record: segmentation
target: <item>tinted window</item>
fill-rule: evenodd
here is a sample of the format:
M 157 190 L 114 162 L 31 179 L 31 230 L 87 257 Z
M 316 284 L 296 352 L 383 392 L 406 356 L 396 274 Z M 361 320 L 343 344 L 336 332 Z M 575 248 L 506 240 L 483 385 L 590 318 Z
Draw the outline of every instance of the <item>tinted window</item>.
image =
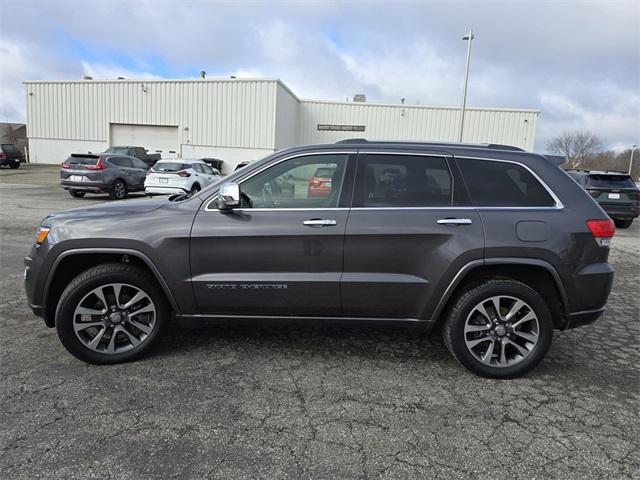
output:
M 481 206 L 531 207 L 554 206 L 554 200 L 537 179 L 527 170 L 521 166 L 508 162 L 460 159 L 458 163 L 461 169 L 474 205 Z
M 636 188 L 636 187 L 632 179 L 627 175 L 589 175 L 587 185 L 589 187 L 611 189 Z
M 125 157 L 110 157 L 108 160 L 110 164 L 120 167 L 127 167 L 131 168 L 132 164 L 130 159 Z
M 201 165 L 201 166 L 203 173 L 207 174 L 212 175 L 214 174 L 213 170 L 207 165 Z
M 279 163 L 242 182 L 243 208 L 333 208 L 337 207 L 348 156 L 341 154 L 328 154 L 298 157 Z M 315 182 L 314 174 L 320 167 L 334 170 L 332 177 L 321 182 Z
M 192 168 L 192 164 L 177 162 L 157 162 L 152 168 L 153 171 L 160 172 L 164 171 L 165 172 L 175 172 L 187 169 Z
M 446 162 L 443 158 L 406 155 L 368 155 L 358 160 L 358 170 L 354 206 L 365 207 L 421 207 L 450 206 L 452 197 L 452 181 Z
M 71 165 L 96 165 L 99 157 L 95 156 L 70 156 L 65 163 Z
M 8 153 L 14 153 L 19 152 L 13 144 L 2 144 L 1 146 L 1 150 Z
M 123 154 L 125 155 L 129 153 L 129 149 L 126 147 L 110 147 L 103 153 L 119 154 Z
M 145 162 L 136 158 L 132 158 L 130 159 L 134 167 L 134 168 L 147 170 L 146 169 L 148 168 Z

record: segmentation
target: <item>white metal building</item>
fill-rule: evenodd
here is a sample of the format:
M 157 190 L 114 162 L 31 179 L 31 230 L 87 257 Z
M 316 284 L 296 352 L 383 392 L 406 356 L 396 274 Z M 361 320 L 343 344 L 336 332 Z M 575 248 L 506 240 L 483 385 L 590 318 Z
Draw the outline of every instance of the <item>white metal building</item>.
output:
M 224 160 L 224 170 L 230 172 L 239 161 L 257 159 L 282 148 L 303 144 L 328 143 L 347 138 L 402 140 L 457 141 L 460 108 L 301 100 L 285 85 L 277 79 L 199 79 L 195 80 L 111 80 L 35 81 L 25 82 L 27 97 L 27 120 L 30 160 L 39 163 L 60 163 L 72 152 L 102 151 L 111 145 L 128 145 L 143 146 L 151 153 L 161 153 L 163 157 L 214 157 Z M 509 144 L 532 150 L 538 110 L 469 108 L 465 116 L 464 142 Z

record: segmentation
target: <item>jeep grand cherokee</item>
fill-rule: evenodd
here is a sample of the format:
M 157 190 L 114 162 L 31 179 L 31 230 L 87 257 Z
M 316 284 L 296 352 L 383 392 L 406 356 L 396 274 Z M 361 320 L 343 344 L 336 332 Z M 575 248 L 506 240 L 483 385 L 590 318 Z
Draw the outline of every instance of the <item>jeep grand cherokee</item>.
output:
M 544 157 L 507 146 L 378 142 L 356 140 L 327 145 L 298 147 L 276 153 L 195 194 L 185 194 L 168 199 L 106 204 L 56 213 L 44 218 L 25 264 L 26 293 L 32 310 L 56 330 L 66 350 L 87 363 L 108 364 L 137 359 L 155 345 L 171 318 L 253 318 L 343 319 L 416 324 L 441 331 L 448 348 L 458 361 L 477 375 L 504 379 L 521 375 L 540 362 L 550 347 L 553 332 L 594 322 L 604 311 L 614 273 L 608 262 L 609 244 L 616 227 L 588 193 Z M 309 180 L 320 169 L 332 169 L 331 191 L 321 196 L 309 195 Z M 288 182 L 299 185 L 293 193 L 278 186 Z

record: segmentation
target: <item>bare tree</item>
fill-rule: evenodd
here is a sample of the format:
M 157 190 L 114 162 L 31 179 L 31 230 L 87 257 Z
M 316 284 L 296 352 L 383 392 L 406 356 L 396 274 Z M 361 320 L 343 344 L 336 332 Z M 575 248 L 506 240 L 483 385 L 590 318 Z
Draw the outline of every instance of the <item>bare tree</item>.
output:
M 549 151 L 556 154 L 567 156 L 567 162 L 566 166 L 570 168 L 580 168 L 584 166 L 583 164 L 593 157 L 602 152 L 604 145 L 603 141 L 594 133 L 586 131 L 579 131 L 575 132 L 566 132 L 548 142 L 546 146 Z

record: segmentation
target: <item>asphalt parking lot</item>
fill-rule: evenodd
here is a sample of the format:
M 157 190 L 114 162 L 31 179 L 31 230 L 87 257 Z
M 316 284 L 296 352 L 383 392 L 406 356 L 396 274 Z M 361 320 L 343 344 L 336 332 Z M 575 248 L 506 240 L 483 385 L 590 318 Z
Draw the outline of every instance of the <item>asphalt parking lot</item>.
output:
M 503 479 L 640 478 L 640 441 L 639 322 L 640 222 L 616 233 L 610 259 L 617 273 L 607 313 L 596 324 L 577 330 L 555 333 L 553 346 L 544 362 L 526 377 L 506 382 L 473 377 L 453 360 L 438 337 L 428 337 L 416 331 L 365 326 L 349 327 L 174 325 L 153 355 L 134 363 L 106 367 L 88 366 L 68 355 L 52 330 L 28 310 L 22 286 L 23 260 L 40 220 L 50 211 L 108 201 L 106 195 L 74 199 L 57 186 L 57 168 L 26 167 L 18 170 L 0 169 L 1 258 L 0 271 L 0 377 L 2 382 L 0 420 L 0 473 L 4 479 L 140 478 L 315 478 L 440 478 Z

